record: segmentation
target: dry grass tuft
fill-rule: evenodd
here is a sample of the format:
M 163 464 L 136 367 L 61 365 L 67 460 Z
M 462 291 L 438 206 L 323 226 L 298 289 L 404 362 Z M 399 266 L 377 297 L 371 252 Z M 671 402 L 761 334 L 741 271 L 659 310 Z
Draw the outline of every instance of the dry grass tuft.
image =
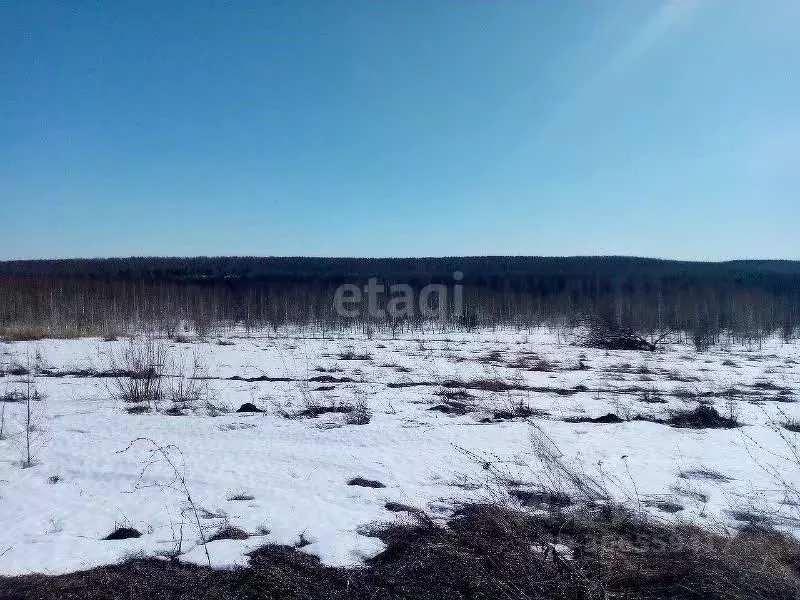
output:
M 250 537 L 248 533 L 241 529 L 230 524 L 226 524 L 211 536 L 208 538 L 207 542 L 211 542 L 219 540 L 242 540 L 247 539 Z

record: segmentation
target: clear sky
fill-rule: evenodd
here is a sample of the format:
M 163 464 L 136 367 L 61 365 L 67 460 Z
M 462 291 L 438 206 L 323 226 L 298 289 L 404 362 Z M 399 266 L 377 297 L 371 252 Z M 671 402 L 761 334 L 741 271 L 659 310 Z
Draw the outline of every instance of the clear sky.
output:
M 313 255 L 392 256 L 511 254 L 559 255 L 618 254 L 694 259 L 800 258 L 800 5 L 799 0 L 437 0 L 71 1 L 5 0 L 0 4 L 0 258 L 143 255 Z

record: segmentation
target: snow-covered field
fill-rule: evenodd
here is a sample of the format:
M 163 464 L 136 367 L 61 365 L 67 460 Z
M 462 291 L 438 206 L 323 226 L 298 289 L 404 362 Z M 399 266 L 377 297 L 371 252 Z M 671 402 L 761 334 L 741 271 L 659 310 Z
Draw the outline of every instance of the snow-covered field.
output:
M 398 503 L 443 516 L 459 501 L 488 498 L 514 501 L 508 490 L 537 488 L 544 480 L 534 442 L 549 439 L 569 465 L 597 481 L 609 493 L 666 518 L 735 525 L 756 515 L 786 529 L 800 530 L 795 507 L 783 484 L 800 484 L 798 462 L 784 459 L 800 435 L 774 424 L 800 418 L 800 346 L 773 340 L 760 348 L 718 347 L 699 355 L 690 346 L 674 345 L 656 353 L 610 352 L 577 347 L 554 333 L 503 330 L 370 339 L 357 333 L 322 339 L 291 334 L 244 334 L 182 342 L 164 341 L 185 375 L 199 358 L 211 402 L 229 412 L 209 411 L 201 401 L 190 414 L 178 416 L 161 413 L 128 414 L 125 404 L 112 396 L 112 379 L 88 376 L 83 370 L 103 371 L 128 342 L 79 339 L 0 344 L 0 390 L 4 440 L 0 440 L 0 574 L 66 572 L 114 562 L 132 554 L 169 554 L 179 544 L 183 560 L 205 563 L 207 551 L 215 567 L 247 563 L 247 551 L 266 543 L 296 544 L 330 564 L 351 564 L 382 550 L 382 542 L 365 534 L 369 524 L 400 518 L 386 503 Z M 685 429 L 632 417 L 667 418 L 674 410 L 697 407 L 698 397 L 712 403 L 723 416 L 735 415 L 744 426 L 731 429 Z M 39 367 L 33 380 L 41 398 L 32 402 L 34 465 L 24 469 L 25 379 L 14 366 Z M 212 541 L 203 546 L 185 491 L 189 491 L 206 539 L 227 523 L 249 532 L 249 539 Z M 352 413 L 299 414 L 310 406 L 366 405 L 372 417 L 368 424 L 353 424 Z M 103 538 L 120 526 L 134 527 L 142 537 L 108 542 Z M 185 479 L 185 488 L 148 439 L 163 447 Z M 626 420 L 619 423 L 567 422 L 610 413 Z M 379 481 L 385 488 L 347 485 L 354 476 Z M 256 405 L 263 413 L 234 413 L 246 401 Z

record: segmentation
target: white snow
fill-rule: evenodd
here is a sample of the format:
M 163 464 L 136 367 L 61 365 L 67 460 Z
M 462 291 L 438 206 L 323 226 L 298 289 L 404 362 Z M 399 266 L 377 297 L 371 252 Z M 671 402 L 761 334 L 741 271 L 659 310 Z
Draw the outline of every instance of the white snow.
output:
M 107 379 L 84 377 L 33 377 L 43 399 L 34 403 L 36 465 L 23 469 L 24 402 L 3 402 L 4 438 L 0 443 L 0 574 L 61 573 L 112 563 L 132 554 L 168 554 L 181 539 L 181 559 L 205 564 L 207 550 L 214 566 L 246 565 L 248 551 L 266 543 L 296 544 L 301 536 L 310 543 L 302 549 L 333 565 L 354 564 L 382 550 L 382 543 L 364 531 L 368 525 L 403 517 L 384 508 L 392 500 L 445 517 L 459 501 L 509 496 L 497 473 L 535 487 L 541 476 L 530 435 L 538 429 L 553 441 L 569 464 L 578 465 L 621 500 L 671 500 L 685 508 L 673 515 L 648 507 L 661 517 L 736 525 L 732 510 L 767 510 L 779 526 L 798 531 L 796 508 L 785 502 L 785 490 L 769 469 L 773 465 L 785 481 L 800 485 L 800 466 L 782 458 L 800 435 L 769 425 L 786 417 L 800 419 L 799 405 L 775 398 L 800 398 L 799 346 L 774 340 L 757 349 L 731 345 L 698 355 L 691 347 L 675 344 L 658 353 L 610 352 L 580 348 L 547 331 L 496 330 L 471 333 L 435 333 L 371 339 L 351 332 L 323 340 L 293 332 L 228 335 L 229 345 L 218 345 L 217 338 L 170 344 L 171 352 L 187 365 L 196 351 L 206 365 L 213 402 L 232 410 L 249 401 L 266 411 L 260 414 L 224 413 L 214 417 L 201 410 L 186 416 L 129 413 L 110 393 Z M 49 369 L 108 368 L 110 354 L 128 342 L 79 339 L 0 344 L 0 369 L 36 361 Z M 564 418 L 615 413 L 626 418 L 641 414 L 664 416 L 669 410 L 695 406 L 697 401 L 669 395 L 675 391 L 720 392 L 731 387 L 748 394 L 711 398 L 722 415 L 734 411 L 745 426 L 737 429 L 691 430 L 638 420 L 615 424 L 569 423 Z M 469 391 L 479 409 L 461 416 L 429 410 L 441 402 L 439 381 L 493 377 L 546 389 L 505 392 Z M 369 425 L 346 425 L 342 413 L 290 420 L 281 414 L 304 409 L 307 396 L 324 403 L 366 401 L 373 415 Z M 219 540 L 203 545 L 184 490 L 164 460 L 153 461 L 151 441 L 164 447 L 184 478 L 206 538 L 227 523 L 251 533 L 248 540 Z M 527 419 L 481 422 L 493 412 L 522 402 L 544 413 Z M 550 373 L 507 366 L 534 355 L 554 364 Z M 138 539 L 105 542 L 104 537 L 123 524 L 143 532 Z M 0 395 L 24 388 L 24 375 L 0 377 Z M 381 481 L 385 488 L 350 487 L 346 482 L 356 476 Z M 340 360 L 337 355 L 349 349 L 373 355 L 371 360 Z M 352 383 L 301 382 L 320 375 L 354 379 Z M 301 380 L 284 382 L 228 380 L 263 375 Z M 658 392 L 665 403 L 643 403 L 644 392 Z M 585 385 L 570 396 L 556 391 Z M 403 382 L 434 385 L 391 386 Z M 581 357 L 588 368 L 576 370 Z M 713 471 L 726 478 L 708 478 Z

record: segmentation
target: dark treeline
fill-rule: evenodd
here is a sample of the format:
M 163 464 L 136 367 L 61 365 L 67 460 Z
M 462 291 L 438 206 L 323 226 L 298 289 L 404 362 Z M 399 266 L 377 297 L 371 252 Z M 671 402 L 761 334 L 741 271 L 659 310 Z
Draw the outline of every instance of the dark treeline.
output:
M 577 325 L 592 319 L 610 320 L 648 335 L 668 329 L 685 332 L 703 331 L 713 337 L 725 332 L 742 339 L 760 339 L 777 331 L 790 338 L 800 324 L 800 261 L 737 261 L 714 263 L 669 261 L 626 257 L 465 257 L 389 259 L 287 257 L 283 258 L 232 257 L 204 258 L 126 258 L 19 261 L 0 262 L 0 329 L 40 328 L 57 335 L 106 334 L 153 327 L 170 333 L 184 323 L 202 332 L 218 326 L 274 327 L 290 324 L 326 329 L 351 326 L 354 319 L 343 317 L 334 310 L 335 289 L 345 282 L 362 286 L 373 277 L 383 284 L 408 284 L 417 292 L 430 283 L 446 285 L 449 293 L 442 327 Z M 371 320 L 365 309 L 356 321 L 377 328 L 399 329 L 425 325 L 425 319 L 419 315 L 398 320 Z M 453 310 L 454 284 L 463 285 L 463 310 Z M 384 304 L 392 294 L 384 294 L 378 301 Z M 463 279 L 453 279 L 456 272 L 463 273 Z

